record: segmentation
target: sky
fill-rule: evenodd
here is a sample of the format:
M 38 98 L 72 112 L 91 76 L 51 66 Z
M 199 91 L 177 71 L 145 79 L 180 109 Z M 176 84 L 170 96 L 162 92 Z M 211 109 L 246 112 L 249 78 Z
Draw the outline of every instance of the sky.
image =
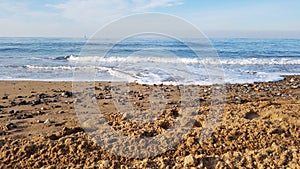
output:
M 77 37 L 90 36 L 106 24 L 123 17 L 129 15 L 147 12 L 156 12 L 173 15 L 181 18 L 194 25 L 205 34 L 210 37 L 275 37 L 300 38 L 300 0 L 198 0 L 0 0 L 0 37 Z

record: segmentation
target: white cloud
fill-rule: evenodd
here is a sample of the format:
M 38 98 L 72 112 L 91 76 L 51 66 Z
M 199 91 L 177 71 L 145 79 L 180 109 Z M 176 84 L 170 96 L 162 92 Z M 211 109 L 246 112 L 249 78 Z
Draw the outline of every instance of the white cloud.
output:
M 57 4 L 45 4 L 40 8 L 35 7 L 28 1 L 0 1 L 0 21 L 1 25 L 0 30 L 0 36 L 82 36 L 86 34 L 90 35 L 104 25 L 115 19 L 138 12 L 145 12 L 155 8 L 171 6 L 180 4 L 178 0 L 161 0 L 163 1 L 155 0 L 69 0 L 61 2 Z
M 104 0 L 70 0 L 65 3 L 53 6 L 55 8 L 60 10 L 60 14 L 65 18 L 75 21 L 83 23 L 90 22 L 106 22 L 106 21 L 119 16 L 120 15 L 126 10 L 127 6 L 122 0 L 114 0 L 110 1 Z
M 183 4 L 182 0 L 70 0 L 64 3 L 56 5 L 50 5 L 53 7 L 60 10 L 62 16 L 68 19 L 76 21 L 85 23 L 90 22 L 97 22 L 104 23 L 120 17 L 126 15 L 137 12 L 145 12 L 155 8 L 172 6 L 177 5 Z
M 137 7 L 136 10 L 139 11 L 147 10 L 160 7 L 167 7 L 171 6 L 182 5 L 183 3 L 183 1 L 181 0 L 152 0 L 150 1 L 144 2 L 144 4 L 140 6 Z M 141 2 L 140 4 L 142 4 Z
M 54 5 L 52 4 L 46 4 L 40 8 L 35 7 L 27 1 L 0 1 L 0 21 L 1 25 L 0 30 L 0 36 L 83 36 L 85 33 L 90 35 L 104 25 L 111 21 L 130 14 L 147 11 L 159 7 L 165 7 L 179 4 L 179 0 L 163 0 L 159 2 L 156 0 L 67 0 Z

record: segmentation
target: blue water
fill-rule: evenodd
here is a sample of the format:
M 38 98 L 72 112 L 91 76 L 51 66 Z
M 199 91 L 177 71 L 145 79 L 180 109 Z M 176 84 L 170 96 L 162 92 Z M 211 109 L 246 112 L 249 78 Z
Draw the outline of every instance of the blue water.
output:
M 205 65 L 215 64 L 214 60 L 210 60 L 210 57 L 198 56 L 183 43 L 171 39 L 141 38 L 131 39 L 115 45 L 110 49 L 113 42 L 109 40 L 101 40 L 92 42 L 85 46 L 87 40 L 78 38 L 0 38 L 0 80 L 42 80 L 69 81 L 73 80 L 73 72 L 78 67 L 90 62 L 97 63 L 95 80 L 101 81 L 122 80 L 136 80 L 142 83 L 184 83 L 209 84 L 208 74 L 205 71 Z M 270 81 L 274 81 L 282 79 L 282 75 L 287 75 L 300 74 L 300 39 L 211 39 L 212 45 L 216 50 L 223 68 L 225 81 L 227 83 L 236 83 Z M 104 57 L 102 52 L 109 50 L 109 53 Z M 197 40 L 191 38 L 190 43 L 197 43 Z M 87 52 L 82 52 L 82 49 L 91 49 Z

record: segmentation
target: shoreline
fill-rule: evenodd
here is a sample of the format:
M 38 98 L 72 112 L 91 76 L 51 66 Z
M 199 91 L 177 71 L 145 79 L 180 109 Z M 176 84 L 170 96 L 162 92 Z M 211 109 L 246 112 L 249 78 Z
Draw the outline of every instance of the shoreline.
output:
M 59 80 L 51 79 L 53 80 L 30 79 L 0 79 L 0 83 L 1 81 L 6 82 L 14 82 L 12 81 L 19 82 L 87 82 L 85 81 L 64 80 Z M 262 83 L 273 82 L 277 82 L 285 80 L 286 77 L 296 76 L 300 76 L 300 74 L 291 74 L 289 75 L 281 75 L 279 76 L 283 79 L 278 80 L 268 81 L 259 81 L 249 82 L 231 83 L 224 83 L 224 85 L 244 84 L 249 84 Z M 100 83 L 112 83 L 117 82 L 115 83 L 122 82 L 123 81 L 109 81 L 93 80 L 93 82 Z M 170 85 L 168 84 L 158 83 L 148 84 L 144 83 L 140 83 L 138 84 L 145 85 L 162 85 L 160 84 L 166 85 Z M 198 86 L 203 86 L 216 85 L 214 84 L 206 84 L 204 85 L 200 84 L 195 84 Z M 185 84 L 178 84 L 174 85 L 173 86 L 183 85 L 187 85 Z M 133 82 L 127 82 L 130 83 L 135 83 Z M 172 87 L 172 84 L 171 85 Z
M 235 84 L 226 84 L 226 96 L 222 120 L 214 130 L 212 136 L 202 143 L 197 141 L 200 135 L 211 106 L 211 97 L 210 85 L 195 85 L 195 90 L 199 90 L 199 98 L 200 104 L 193 127 L 181 141 L 178 145 L 157 156 L 143 159 L 134 159 L 118 156 L 104 149 L 100 145 L 95 143 L 88 134 L 84 132 L 74 109 L 74 97 L 72 97 L 72 82 L 34 81 L 0 81 L 0 162 L 0 168 L 23 167 L 21 168 L 62 167 L 81 168 L 85 167 L 106 168 L 113 166 L 113 168 L 128 167 L 136 168 L 171 167 L 179 168 L 200 167 L 215 168 L 230 167 L 244 167 L 255 168 L 271 166 L 296 168 L 300 166 L 300 75 L 288 75 L 282 80 L 274 82 L 262 82 Z M 149 109 L 149 97 L 151 90 L 158 89 L 163 90 L 166 97 L 166 113 L 159 120 L 139 126 L 125 120 L 115 108 L 108 82 L 95 82 L 96 100 L 101 110 L 114 128 L 126 136 L 131 136 L 139 138 L 157 136 L 163 133 L 172 125 L 172 120 L 177 119 L 171 112 L 175 111 L 180 114 L 180 98 L 174 85 L 142 85 L 134 83 L 129 84 L 128 96 L 137 108 L 144 110 Z

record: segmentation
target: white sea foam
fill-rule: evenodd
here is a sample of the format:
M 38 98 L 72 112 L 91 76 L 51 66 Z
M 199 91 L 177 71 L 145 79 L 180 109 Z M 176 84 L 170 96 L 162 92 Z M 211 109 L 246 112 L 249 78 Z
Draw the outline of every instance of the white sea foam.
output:
M 76 67 L 68 66 L 37 66 L 31 65 L 28 65 L 24 66 L 25 68 L 35 70 L 74 70 L 75 68 Z
M 111 68 L 101 67 L 85 66 L 86 67 L 82 66 L 39 66 L 31 65 L 28 65 L 24 66 L 26 69 L 37 70 L 64 70 L 68 71 L 72 70 L 71 71 L 80 69 L 84 70 L 82 69 L 94 69 L 102 71 L 109 71 L 110 69 Z
M 152 63 L 171 63 L 194 64 L 212 64 L 235 65 L 300 65 L 300 59 L 284 58 L 237 58 L 229 59 L 209 58 L 203 58 L 205 59 L 197 58 L 183 58 L 167 57 L 163 58 L 159 57 L 139 57 L 135 56 L 123 57 L 107 57 L 91 56 L 81 57 L 75 56 L 71 56 L 66 60 L 82 63 L 137 63 L 143 63 L 147 62 Z

